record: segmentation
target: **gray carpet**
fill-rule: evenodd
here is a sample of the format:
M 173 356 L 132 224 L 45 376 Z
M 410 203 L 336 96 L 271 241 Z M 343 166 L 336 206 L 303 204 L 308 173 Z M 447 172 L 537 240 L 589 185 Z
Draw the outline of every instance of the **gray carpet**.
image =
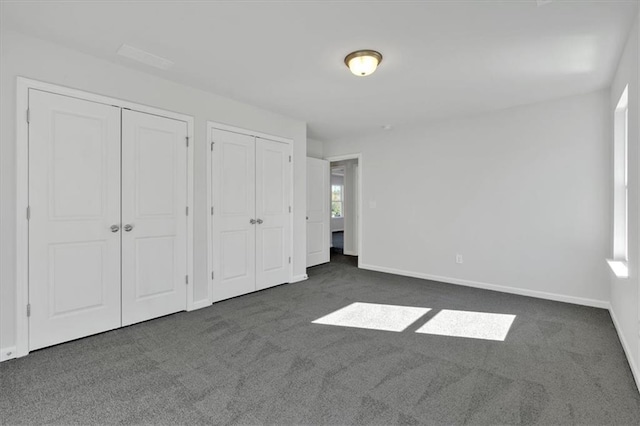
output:
M 227 301 L 190 313 L 181 313 L 38 351 L 24 358 L 0 363 L 0 419 L 3 424 L 108 424 L 119 423 L 178 424 L 610 424 L 638 425 L 640 421 L 640 399 L 608 311 L 354 269 L 353 260 L 334 257 L 335 262 L 310 269 L 308 282 L 281 286 Z M 435 309 L 401 333 L 313 324 L 314 320 L 355 302 L 431 307 Z M 441 308 L 517 315 L 505 342 L 414 333 Z

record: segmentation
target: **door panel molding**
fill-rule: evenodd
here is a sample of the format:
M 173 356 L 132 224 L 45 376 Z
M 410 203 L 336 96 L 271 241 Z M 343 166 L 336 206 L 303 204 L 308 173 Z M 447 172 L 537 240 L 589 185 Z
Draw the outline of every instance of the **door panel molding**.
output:
M 187 153 L 187 206 L 190 213 L 187 217 L 187 272 L 190 279 L 187 289 L 187 311 L 210 305 L 208 298 L 194 301 L 193 239 L 194 171 L 194 117 L 119 99 L 18 76 L 17 80 L 16 125 L 16 177 L 17 181 L 16 208 L 16 346 L 15 357 L 21 357 L 29 354 L 29 318 L 27 314 L 27 305 L 29 301 L 29 221 L 27 217 L 29 204 L 29 131 L 28 114 L 30 89 L 123 109 L 127 109 L 179 121 L 186 123 L 189 142 Z

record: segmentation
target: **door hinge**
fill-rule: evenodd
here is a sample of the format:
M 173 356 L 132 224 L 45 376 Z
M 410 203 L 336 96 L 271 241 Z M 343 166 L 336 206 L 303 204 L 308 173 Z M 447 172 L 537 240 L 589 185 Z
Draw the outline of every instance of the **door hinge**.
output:
M 30 317 L 31 313 L 31 305 L 29 304 L 27 304 L 27 317 Z
M 292 161 L 292 157 L 293 156 L 289 155 L 289 160 L 290 164 Z
M 186 216 L 190 215 L 189 214 L 189 208 L 190 207 L 186 206 Z
M 289 213 L 293 212 L 292 211 L 292 207 L 290 205 L 289 207 Z
M 215 150 L 214 149 L 214 146 L 215 142 L 212 141 L 211 144 L 211 151 Z
M 188 275 L 185 275 L 185 284 L 188 285 L 189 283 L 189 279 Z
M 29 107 L 26 111 L 26 121 L 29 125 L 30 121 L 30 111 Z
M 186 147 L 189 147 L 189 138 L 188 136 L 184 139 L 186 139 Z
M 288 258 L 288 263 L 291 264 L 291 257 Z
M 30 206 L 28 206 L 26 210 L 26 216 L 27 220 L 30 220 L 31 213 L 30 210 Z
M 212 280 L 216 278 L 215 277 L 214 271 L 212 271 L 211 276 Z
M 211 215 L 214 215 L 214 208 L 212 205 L 211 210 Z

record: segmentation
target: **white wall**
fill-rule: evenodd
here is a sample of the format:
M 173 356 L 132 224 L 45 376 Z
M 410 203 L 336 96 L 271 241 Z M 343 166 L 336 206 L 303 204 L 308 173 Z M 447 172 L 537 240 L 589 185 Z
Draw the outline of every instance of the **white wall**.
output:
M 476 117 L 435 123 L 324 143 L 324 153 L 326 157 L 356 153 L 362 153 L 362 242 L 360 260 L 362 267 L 465 284 L 489 287 L 514 292 L 601 306 L 607 306 L 609 273 L 605 260 L 609 253 L 610 213 L 609 90 L 500 111 Z M 464 256 L 464 264 L 455 264 L 456 252 Z
M 321 159 L 323 158 L 323 142 L 312 138 L 307 138 L 307 156 L 309 157 Z
M 640 87 L 638 82 L 639 40 L 638 22 L 636 21 L 628 40 L 612 84 L 608 114 L 613 123 L 613 112 L 626 85 L 629 85 L 628 108 L 629 125 L 628 132 L 629 198 L 628 235 L 629 257 L 629 279 L 618 279 L 611 273 L 611 304 L 613 316 L 638 384 L 640 385 L 640 349 L 639 326 L 640 312 L 639 287 L 640 283 L 639 276 L 640 272 L 639 257 L 639 233 L 638 224 L 640 219 L 639 202 L 640 159 L 638 118 L 640 113 L 638 99 Z M 610 142 L 610 157 L 613 153 L 613 126 L 611 126 L 608 138 Z M 608 244 L 608 255 L 612 256 L 613 242 L 611 239 Z M 613 209 L 613 198 L 610 202 L 610 209 Z M 613 181 L 610 177 L 611 186 Z
M 210 120 L 294 139 L 294 242 L 293 253 L 294 275 L 300 277 L 305 275 L 306 232 L 305 227 L 306 201 L 306 123 L 292 119 L 193 88 L 177 84 L 80 53 L 46 41 L 28 37 L 12 31 L 2 30 L 0 37 L 1 110 L 0 151 L 1 182 L 0 191 L 0 348 L 13 347 L 15 340 L 15 276 L 16 170 L 15 166 L 16 150 L 16 76 L 22 76 L 195 116 L 195 230 L 194 253 L 195 273 L 194 288 L 196 300 L 205 297 L 208 284 L 206 212 L 206 157 L 209 153 L 206 138 L 206 121 Z

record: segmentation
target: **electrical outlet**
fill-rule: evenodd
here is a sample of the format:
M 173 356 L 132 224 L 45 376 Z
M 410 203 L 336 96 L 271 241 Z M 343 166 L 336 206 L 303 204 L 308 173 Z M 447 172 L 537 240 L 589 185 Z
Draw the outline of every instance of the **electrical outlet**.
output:
M 456 254 L 456 256 L 455 260 L 457 264 L 462 264 L 463 262 L 463 256 L 460 254 Z

